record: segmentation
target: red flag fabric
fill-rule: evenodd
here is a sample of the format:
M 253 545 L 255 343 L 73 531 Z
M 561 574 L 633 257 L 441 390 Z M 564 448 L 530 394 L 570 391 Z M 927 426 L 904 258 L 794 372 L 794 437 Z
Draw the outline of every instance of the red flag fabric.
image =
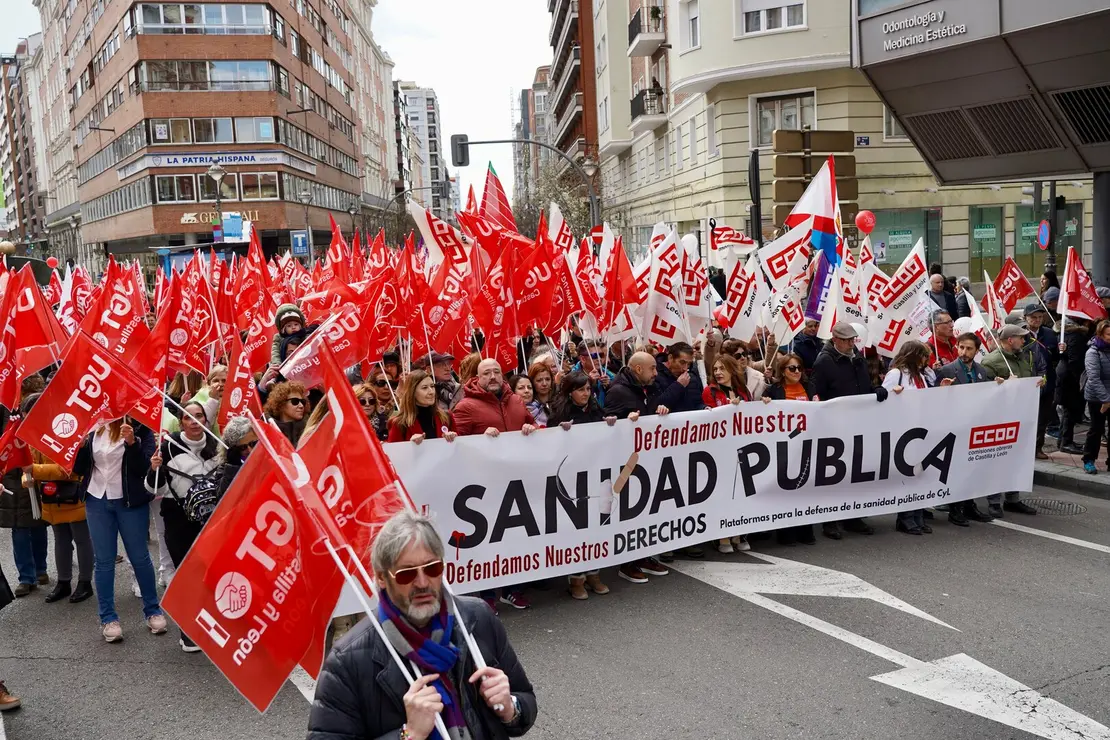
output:
M 342 370 L 325 347 L 320 354 L 329 413 L 320 424 L 301 444 L 299 451 L 310 480 L 315 482 L 328 516 L 332 519 L 340 541 L 333 544 L 349 544 L 355 554 L 370 571 L 369 555 L 374 539 L 391 516 L 407 507 L 407 501 L 394 483 L 396 476 Z M 317 677 L 323 662 L 327 621 L 316 624 L 316 633 L 300 663 L 313 678 Z M 338 600 L 342 584 L 336 582 L 332 592 L 321 595 L 324 602 L 334 605 Z
M 477 214 L 478 210 L 478 206 L 473 185 L 471 183 L 468 190 L 467 202 L 466 203 L 465 212 L 471 214 Z
M 423 327 L 426 326 L 428 337 L 424 340 L 423 331 L 414 338 L 413 355 L 421 355 L 426 353 L 427 349 L 425 345 L 430 343 L 431 349 L 444 353 L 450 353 L 452 343 L 465 326 L 471 314 L 468 299 L 464 289 L 467 276 L 468 265 L 465 259 L 460 263 L 448 258 L 440 265 L 429 287 L 428 297 L 423 306 Z
M 102 285 L 103 289 L 81 324 L 81 329 L 103 346 L 115 354 L 125 363 L 130 363 L 149 336 L 150 332 L 145 322 L 146 311 L 131 273 L 121 269 L 110 257 Z
M 93 284 L 86 270 L 81 266 L 76 266 L 72 274 L 72 295 L 74 303 L 74 319 L 78 325 L 88 311 L 92 302 Z
M 211 282 L 213 288 L 215 300 L 215 317 L 217 322 L 218 334 L 222 341 L 220 353 L 226 353 L 230 351 L 232 335 L 238 332 L 235 311 L 236 296 L 235 289 L 235 271 L 238 266 L 234 257 L 231 263 L 226 263 L 222 260 L 217 260 L 215 264 Z
M 1107 318 L 1107 311 L 1097 295 L 1093 282 L 1083 266 L 1078 254 L 1073 247 L 1069 247 L 1063 280 L 1061 282 L 1061 293 L 1058 305 L 1059 312 L 1066 316 L 1075 316 L 1093 321 Z
M 31 411 L 20 426 L 17 436 L 68 471 L 72 470 L 75 457 L 84 439 L 98 424 L 120 418 L 128 414 L 138 403 L 151 394 L 151 387 L 129 367 L 85 333 L 79 331 L 70 341 L 58 370 Z
M 994 291 L 1007 313 L 1013 310 L 1020 299 L 1036 292 L 1028 279 L 1012 257 L 1008 255 L 1005 260 L 1001 269 L 993 282 Z M 980 304 L 984 309 L 988 309 L 987 298 L 985 295 Z
M 267 366 L 271 361 L 272 341 L 277 332 L 274 321 L 277 308 L 271 295 L 267 293 L 261 296 L 259 307 L 254 310 L 252 320 L 247 329 L 246 343 L 244 344 L 245 366 L 252 371 L 257 371 Z
M 518 231 L 512 212 L 511 204 L 491 162 L 488 167 L 481 205 L 479 212 L 481 216 L 503 228 L 514 232 Z
M 463 213 L 456 214 L 460 227 L 475 241 L 478 246 L 481 259 L 481 277 L 483 277 L 493 263 L 499 258 L 501 247 L 501 235 L 505 230 L 501 225 L 480 216 Z
M 251 230 L 251 240 L 247 256 L 236 276 L 234 291 L 236 298 L 236 311 L 239 330 L 248 330 L 256 312 L 263 302 L 261 296 L 270 294 L 271 288 L 268 268 L 262 250 L 257 228 Z
M 605 291 L 602 316 L 598 317 L 603 331 L 611 328 L 625 307 L 639 305 L 647 298 L 641 295 L 633 270 L 623 246 L 623 239 L 618 237 L 610 255 L 604 279 Z
M 11 335 L 11 342 L 8 351 L 14 352 L 17 382 L 31 374 L 57 361 L 69 337 L 51 310 L 29 266 L 25 265 L 19 272 L 12 274 L 8 289 L 12 295 L 8 312 L 0 315 L 5 317 L 4 332 Z
M 569 260 L 570 255 L 565 251 L 553 251 L 552 267 L 555 274 L 555 284 L 553 288 L 551 307 L 546 324 L 542 328 L 548 336 L 557 338 L 571 316 L 580 313 L 584 308 L 580 289 L 576 282 L 576 278 Z M 540 240 L 541 249 L 546 249 L 550 239 L 544 238 Z M 597 300 L 596 290 L 592 297 Z
M 299 348 L 289 356 L 281 368 L 281 373 L 287 380 L 300 382 L 309 387 L 319 386 L 324 378 L 320 368 L 320 350 L 326 345 L 343 367 L 350 367 L 357 364 L 367 356 L 369 335 L 367 321 L 363 314 L 367 310 L 351 305 L 343 307 L 317 328 Z
M 224 428 L 232 417 L 249 413 L 258 418 L 262 418 L 262 408 L 256 385 L 250 367 L 246 364 L 247 358 L 237 331 L 231 336 L 230 364 L 228 368 L 227 380 L 217 415 L 217 423 L 220 428 Z
M 162 607 L 248 701 L 260 711 L 267 709 L 306 650 L 316 620 L 328 621 L 333 604 L 325 604 L 321 596 L 340 575 L 328 553 L 319 544 L 319 530 L 298 497 L 297 487 L 275 456 L 274 447 L 280 443 L 266 436 L 267 425 L 255 424 L 259 442 L 187 554 L 161 601 Z M 276 454 L 291 454 L 287 443 Z
M 542 245 L 532 245 L 530 252 L 526 253 L 516 265 L 512 277 L 512 287 L 516 302 L 517 321 L 521 329 L 534 326 L 546 327 L 551 311 L 552 303 L 557 285 L 556 280 L 557 276 L 550 251 Z
M 215 299 L 212 293 L 210 283 L 203 273 L 198 251 L 182 275 L 182 285 L 183 296 L 187 296 L 192 305 L 190 318 L 191 338 L 185 356 L 185 365 L 205 375 L 208 373 L 211 363 L 210 346 L 219 339 L 216 317 Z
M 55 306 L 60 303 L 62 296 L 62 287 L 60 279 L 56 270 L 52 270 L 49 283 L 44 295 L 50 305 Z
M 728 226 L 714 226 L 710 233 L 710 249 L 715 250 L 726 247 L 733 246 L 749 247 L 755 246 L 756 242 L 742 232 Z
M 3 433 L 0 437 L 0 475 L 5 475 L 10 471 L 32 465 L 33 461 L 31 456 L 30 449 L 24 441 L 18 438 L 17 433 L 21 422 L 19 418 L 14 417 L 9 420 Z
M 329 214 L 329 218 L 331 229 L 331 242 L 327 251 L 321 277 L 320 287 L 333 280 L 346 285 L 350 280 L 348 265 L 350 257 L 350 249 L 333 217 Z

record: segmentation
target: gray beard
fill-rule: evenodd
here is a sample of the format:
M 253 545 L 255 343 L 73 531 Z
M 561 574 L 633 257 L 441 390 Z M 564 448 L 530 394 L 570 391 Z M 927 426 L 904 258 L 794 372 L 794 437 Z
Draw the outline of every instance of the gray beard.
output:
M 495 388 L 487 388 L 488 392 L 489 392 L 497 398 L 501 398 L 503 389 L 500 385 Z

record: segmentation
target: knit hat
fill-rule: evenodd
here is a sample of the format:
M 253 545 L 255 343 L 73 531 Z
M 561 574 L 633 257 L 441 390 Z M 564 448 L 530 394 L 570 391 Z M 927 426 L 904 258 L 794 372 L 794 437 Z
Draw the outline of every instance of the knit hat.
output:
M 279 347 L 279 354 L 280 360 L 284 362 L 295 347 L 303 344 L 307 337 L 307 332 L 303 327 L 301 330 L 281 337 Z
M 287 304 L 282 304 L 278 309 L 275 315 L 275 325 L 279 332 L 286 321 L 294 319 L 300 321 L 302 328 L 306 324 L 304 316 L 300 309 L 294 304 L 289 303 Z
M 223 428 L 222 439 L 225 445 L 232 447 L 238 446 L 243 438 L 251 431 L 252 427 L 251 422 L 249 417 L 245 415 L 239 415 L 229 419 L 227 423 Z
M 1043 301 L 1047 303 L 1049 302 L 1058 301 L 1060 296 L 1060 292 L 1059 288 L 1053 287 L 1049 287 L 1044 293 L 1042 297 Z

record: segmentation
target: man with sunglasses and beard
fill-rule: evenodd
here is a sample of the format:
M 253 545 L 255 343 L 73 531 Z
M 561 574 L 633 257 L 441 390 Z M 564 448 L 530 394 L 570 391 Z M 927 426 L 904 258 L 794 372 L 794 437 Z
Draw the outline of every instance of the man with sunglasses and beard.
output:
M 362 621 L 334 646 L 321 672 L 309 719 L 308 740 L 357 740 L 389 737 L 401 740 L 424 740 L 434 734 L 437 714 L 442 718 L 450 740 L 500 740 L 525 734 L 536 721 L 537 705 L 533 688 L 511 645 L 500 621 L 481 599 L 447 596 L 443 584 L 444 544 L 428 518 L 406 510 L 389 519 L 374 542 L 371 559 L 379 596 L 377 619 L 387 640 L 408 667 L 415 666 L 420 674 L 410 683 L 392 658 L 386 645 L 370 620 Z M 465 640 L 460 620 L 473 637 L 488 666 L 479 670 Z

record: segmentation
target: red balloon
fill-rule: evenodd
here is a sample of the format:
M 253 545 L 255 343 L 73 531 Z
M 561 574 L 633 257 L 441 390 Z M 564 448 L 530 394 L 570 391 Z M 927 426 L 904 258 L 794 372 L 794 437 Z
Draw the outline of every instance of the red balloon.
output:
M 56 257 L 51 256 L 46 259 L 46 264 L 52 269 L 57 268 L 59 263 Z
M 875 227 L 876 223 L 876 219 L 874 213 L 868 210 L 858 211 L 855 221 L 858 230 L 866 235 L 871 233 Z

